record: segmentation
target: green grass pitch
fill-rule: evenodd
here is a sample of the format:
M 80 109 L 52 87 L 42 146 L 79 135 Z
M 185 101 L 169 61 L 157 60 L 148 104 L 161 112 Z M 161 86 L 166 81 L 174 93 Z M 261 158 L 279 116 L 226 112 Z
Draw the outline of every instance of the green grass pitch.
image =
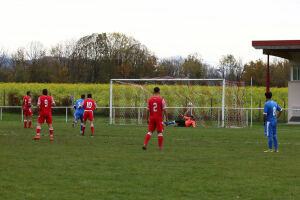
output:
M 13 120 L 0 121 L 0 199 L 45 200 L 73 200 L 110 199 L 131 200 L 208 199 L 256 199 L 275 200 L 300 199 L 300 127 L 283 124 L 279 124 L 278 131 L 280 153 L 262 153 L 267 147 L 267 139 L 263 134 L 263 125 L 255 124 L 253 128 L 237 129 L 211 128 L 185 128 L 167 127 L 164 136 L 164 151 L 160 152 L 158 150 L 156 134 L 152 137 L 147 152 L 141 149 L 146 132 L 146 127 L 124 126 L 109 126 L 106 119 L 97 119 L 95 125 L 95 138 L 88 137 L 91 129 L 87 128 L 87 134 L 83 137 L 79 135 L 79 127 L 71 129 L 71 120 L 67 125 L 62 119 L 54 121 L 54 127 L 55 141 L 50 142 L 46 125 L 42 127 L 41 141 L 32 141 L 36 129 L 23 129 L 22 121 Z

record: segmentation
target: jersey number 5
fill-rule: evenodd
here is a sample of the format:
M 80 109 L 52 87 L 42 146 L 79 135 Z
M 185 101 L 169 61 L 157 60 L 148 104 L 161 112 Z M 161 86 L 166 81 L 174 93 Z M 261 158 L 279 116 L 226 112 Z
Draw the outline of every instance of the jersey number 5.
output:
M 276 107 L 273 107 L 273 116 L 276 116 Z
M 153 111 L 156 112 L 157 112 L 157 103 L 153 103 Z
M 44 100 L 45 107 L 48 107 L 48 100 L 46 100 L 48 99 Z

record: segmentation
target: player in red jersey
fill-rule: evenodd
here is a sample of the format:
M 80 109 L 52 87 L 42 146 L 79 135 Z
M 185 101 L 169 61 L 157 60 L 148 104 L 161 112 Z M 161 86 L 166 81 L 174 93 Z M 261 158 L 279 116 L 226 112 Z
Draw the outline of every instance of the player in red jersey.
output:
M 148 99 L 147 109 L 147 113 L 146 118 L 147 116 L 147 122 L 149 126 L 148 132 L 145 138 L 144 144 L 142 148 L 142 149 L 146 150 L 148 142 L 151 137 L 153 132 L 156 130 L 158 134 L 158 140 L 159 150 L 162 150 L 163 140 L 163 135 L 162 133 L 164 129 L 163 120 L 163 114 L 165 115 L 166 121 L 167 123 L 168 121 L 168 115 L 166 109 L 166 104 L 163 98 L 159 97 L 160 93 L 160 88 L 155 86 L 154 91 L 154 97 Z M 149 119 L 150 116 L 150 121 Z
M 27 91 L 27 97 L 26 95 L 23 99 L 23 105 L 24 121 L 24 128 L 27 128 L 27 121 L 28 123 L 28 128 L 32 128 L 31 123 L 32 125 L 32 117 L 33 113 L 32 115 L 31 100 L 31 92 L 29 91 Z
M 48 96 L 48 92 L 47 89 L 44 89 L 43 91 L 43 95 L 38 98 L 38 100 L 37 107 L 39 111 L 39 115 L 36 130 L 36 136 L 32 139 L 37 140 L 41 139 L 40 138 L 41 124 L 43 124 L 46 119 L 49 129 L 50 135 L 50 140 L 53 141 L 53 128 L 52 123 L 53 123 L 52 119 L 51 106 L 55 106 L 55 103 L 52 97 L 50 96 Z
M 94 134 L 93 115 L 93 111 L 97 109 L 97 105 L 93 99 L 92 98 L 92 94 L 88 94 L 86 99 L 84 101 L 80 107 L 84 107 L 83 124 L 83 130 L 82 135 L 84 136 L 86 125 L 86 121 L 89 120 L 91 125 L 91 136 L 95 135 Z

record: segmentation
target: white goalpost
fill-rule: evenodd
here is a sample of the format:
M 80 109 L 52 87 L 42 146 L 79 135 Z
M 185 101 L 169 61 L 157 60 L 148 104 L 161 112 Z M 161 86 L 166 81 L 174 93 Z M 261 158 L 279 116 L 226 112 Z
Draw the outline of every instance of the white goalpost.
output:
M 166 79 L 161 79 L 110 79 L 110 109 L 109 113 L 110 119 L 110 124 L 116 124 L 125 125 L 129 124 L 140 125 L 146 124 L 146 115 L 147 101 L 152 95 L 153 88 L 157 86 L 161 88 L 161 95 L 165 100 L 169 116 L 169 120 L 182 119 L 184 115 L 193 115 L 196 120 L 197 126 L 209 126 L 228 127 L 232 126 L 243 127 L 245 126 L 244 119 L 247 119 L 244 115 L 244 110 L 240 108 L 241 104 L 241 97 L 229 97 L 233 95 L 240 95 L 236 92 L 240 90 L 232 88 L 234 84 L 226 81 L 225 79 L 180 79 L 176 78 Z M 240 83 L 234 86 L 240 87 Z

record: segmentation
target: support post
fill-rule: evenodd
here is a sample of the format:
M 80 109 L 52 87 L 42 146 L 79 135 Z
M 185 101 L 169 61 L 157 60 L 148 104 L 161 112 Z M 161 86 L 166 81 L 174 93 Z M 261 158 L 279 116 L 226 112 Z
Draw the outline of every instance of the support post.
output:
M 223 79 L 223 84 L 222 99 L 222 127 L 225 127 L 225 121 L 224 123 L 225 117 L 225 79 Z
M 21 106 L 21 121 L 23 121 L 24 120 L 23 115 L 23 108 Z
M 112 79 L 110 82 L 110 124 L 112 124 L 113 120 L 112 122 L 113 117 L 112 112 L 112 97 L 113 93 L 112 95 L 113 89 Z
M 250 126 L 252 129 L 253 117 L 252 119 L 253 115 L 253 107 L 252 109 L 253 103 L 252 105 L 253 101 L 252 96 L 253 98 L 252 93 L 253 95 L 252 90 L 252 86 L 253 84 L 252 79 L 252 75 L 251 77 L 251 117 L 250 115 L 251 119 L 250 118 L 251 121 Z
M 270 91 L 270 80 L 269 65 L 269 53 L 267 56 L 267 72 L 266 87 L 266 92 Z
M 286 106 L 285 99 L 284 100 L 284 123 L 286 120 L 285 121 L 286 118 L 286 108 L 285 110 Z
M 2 120 L 2 106 L 0 109 L 0 120 Z

